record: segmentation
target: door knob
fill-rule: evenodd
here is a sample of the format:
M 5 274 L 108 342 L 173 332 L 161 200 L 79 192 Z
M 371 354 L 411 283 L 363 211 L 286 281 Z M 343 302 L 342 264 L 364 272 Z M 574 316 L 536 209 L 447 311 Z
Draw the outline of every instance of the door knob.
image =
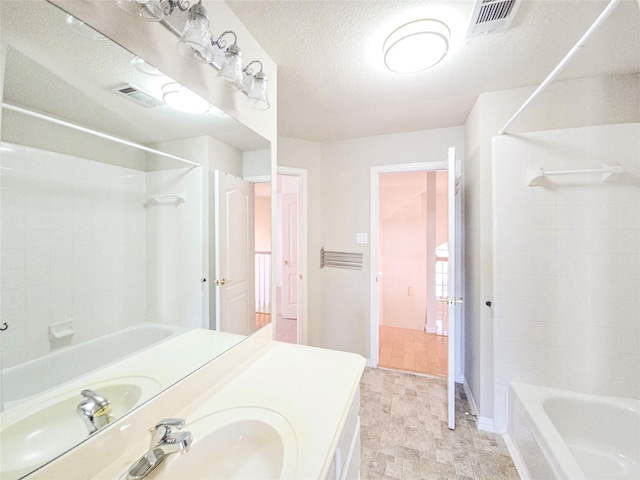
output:
M 289 265 L 289 261 L 288 260 L 284 260 L 284 265 L 287 266 Z
M 214 282 L 216 286 L 222 286 L 228 284 L 226 283 L 230 283 L 230 280 L 224 279 L 224 278 L 220 280 L 217 280 Z

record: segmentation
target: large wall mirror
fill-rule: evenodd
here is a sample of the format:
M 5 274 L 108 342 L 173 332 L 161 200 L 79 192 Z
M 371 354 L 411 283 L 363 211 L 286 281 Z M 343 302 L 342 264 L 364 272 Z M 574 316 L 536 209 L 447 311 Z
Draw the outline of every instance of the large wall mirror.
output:
M 135 55 L 45 0 L 1 2 L 3 97 L 0 154 L 1 309 L 0 478 L 19 479 L 115 422 L 136 407 L 233 346 L 270 321 L 270 142 L 213 106 L 204 113 L 185 113 L 169 106 L 162 93 L 181 86 Z M 106 413 L 97 413 L 107 400 Z

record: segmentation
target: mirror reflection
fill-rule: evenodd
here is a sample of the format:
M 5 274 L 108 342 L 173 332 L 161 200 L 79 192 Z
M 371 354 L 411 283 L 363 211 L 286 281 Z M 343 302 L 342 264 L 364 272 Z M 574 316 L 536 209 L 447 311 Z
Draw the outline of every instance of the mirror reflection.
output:
M 118 419 L 270 321 L 270 229 L 268 184 L 271 161 L 268 141 L 208 104 L 205 113 L 193 113 L 196 104 L 169 106 L 169 94 L 182 90 L 173 80 L 46 1 L 2 1 L 3 100 L 0 151 L 1 311 L 6 330 L 0 331 L 2 376 L 0 386 L 0 476 L 4 479 L 21 478 Z

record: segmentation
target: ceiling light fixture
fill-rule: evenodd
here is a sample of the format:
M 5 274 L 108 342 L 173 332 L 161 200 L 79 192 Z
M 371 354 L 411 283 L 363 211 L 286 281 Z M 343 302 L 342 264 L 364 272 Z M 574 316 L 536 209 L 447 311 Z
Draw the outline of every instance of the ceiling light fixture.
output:
M 262 62 L 254 61 L 260 64 L 260 71 L 254 75 L 252 71 L 242 67 L 242 53 L 237 43 L 237 35 L 231 30 L 224 31 L 215 41 L 209 29 L 210 22 L 208 14 L 201 0 L 191 6 L 187 0 L 116 0 L 118 5 L 124 10 L 134 14 L 146 20 L 160 20 L 172 30 L 180 35 L 178 43 L 178 50 L 182 55 L 197 61 L 211 64 L 219 70 L 215 78 L 224 82 L 230 89 L 246 93 L 253 108 L 266 111 L 270 106 L 267 95 L 267 78 L 262 69 Z M 232 44 L 227 47 L 226 41 L 222 38 L 228 35 L 233 35 L 234 39 Z M 163 10 L 160 6 L 160 1 L 166 1 L 170 5 Z M 182 18 L 173 18 L 179 15 L 187 15 L 186 20 Z M 184 24 L 184 28 L 180 31 L 176 26 Z
M 402 74 L 415 73 L 426 70 L 441 61 L 447 53 L 449 47 L 450 31 L 447 25 L 439 20 L 431 19 L 422 19 L 407 23 L 394 30 L 386 39 L 383 46 L 384 58 L 384 63 L 391 71 Z
M 170 107 L 176 110 L 187 113 L 198 114 L 205 113 L 209 111 L 211 107 L 210 103 L 195 93 L 176 82 L 172 82 L 163 86 L 162 89 L 163 101 Z

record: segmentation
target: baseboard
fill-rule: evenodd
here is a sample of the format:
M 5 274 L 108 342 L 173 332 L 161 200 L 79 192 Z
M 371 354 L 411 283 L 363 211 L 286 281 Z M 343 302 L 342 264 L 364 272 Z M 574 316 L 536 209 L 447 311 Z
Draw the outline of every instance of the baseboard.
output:
M 367 358 L 365 363 L 365 367 L 367 368 L 371 368 L 372 363 L 370 358 Z
M 462 383 L 464 391 L 468 401 L 471 412 L 470 413 L 477 417 L 479 413 L 476 403 L 470 388 L 465 378 Z
M 494 423 L 493 419 L 486 417 L 478 417 L 477 424 L 477 429 L 490 432 L 494 433 Z
M 434 334 L 437 333 L 437 327 L 435 326 L 427 326 L 426 323 L 424 328 L 426 333 L 430 333 Z
M 529 473 L 525 463 L 523 460 L 517 447 L 510 437 L 508 433 L 502 435 L 504 441 L 509 452 L 515 467 L 521 480 L 533 480 Z

